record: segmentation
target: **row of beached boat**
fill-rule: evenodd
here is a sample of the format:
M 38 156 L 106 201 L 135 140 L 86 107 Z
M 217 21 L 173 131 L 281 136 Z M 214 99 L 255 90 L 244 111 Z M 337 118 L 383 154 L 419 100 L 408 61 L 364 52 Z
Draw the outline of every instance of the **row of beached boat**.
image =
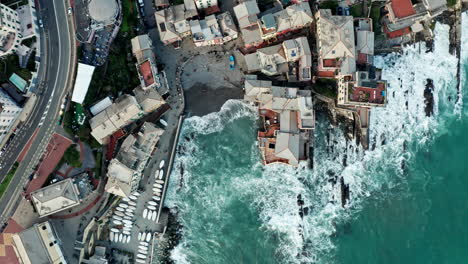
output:
M 111 242 L 128 243 L 131 241 L 131 235 L 129 234 L 120 233 L 118 229 L 112 227 L 110 235 L 110 240 Z
M 139 244 L 138 249 L 138 254 L 135 256 L 137 257 L 136 262 L 139 263 L 145 263 L 146 261 L 147 256 L 149 248 L 149 243 L 151 240 L 152 236 L 151 232 L 140 232 L 138 235 Z
M 116 226 L 111 228 L 110 241 L 114 242 L 127 243 L 131 242 L 131 232 L 133 227 L 136 207 L 137 207 L 137 201 L 140 195 L 137 191 L 126 197 L 117 205 L 112 216 L 112 223 Z M 146 207 L 143 211 L 143 218 L 154 221 L 156 221 L 157 215 L 157 209 L 161 200 L 162 192 L 165 181 L 163 180 L 164 174 L 164 169 L 165 162 L 163 159 L 159 164 L 159 169 L 155 175 L 155 182 L 152 189 L 153 193 L 152 199 L 146 203 Z M 153 235 L 149 232 L 139 232 L 138 237 L 139 242 L 138 253 L 136 256 L 136 263 L 146 263 L 147 259 L 149 243 Z

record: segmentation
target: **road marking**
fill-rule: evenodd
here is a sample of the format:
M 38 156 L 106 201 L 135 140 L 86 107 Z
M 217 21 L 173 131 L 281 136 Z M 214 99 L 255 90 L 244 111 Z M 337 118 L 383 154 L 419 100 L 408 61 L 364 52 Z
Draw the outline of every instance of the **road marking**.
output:
M 9 218 L 9 216 L 3 215 L 3 213 L 7 213 L 9 215 L 12 207 L 18 202 L 18 196 L 9 200 L 6 206 L 6 208 L 2 213 L 2 218 L 2 222 L 4 222 L 5 217 Z M 59 63 L 61 60 L 61 43 L 60 32 L 56 9 L 55 0 L 53 0 L 53 6 L 55 14 L 58 39 L 59 49 Z M 49 101 L 52 102 L 53 95 L 57 86 L 58 76 L 59 76 L 60 66 L 59 66 L 51 96 Z M 14 189 L 13 196 L 17 196 L 19 188 L 23 188 L 25 185 L 21 184 Z M 69 36 L 70 30 L 68 22 L 68 17 L 67 19 L 66 25 L 67 29 L 67 36 Z M 24 183 L 27 179 L 21 174 L 20 183 Z M 48 123 L 49 127 L 48 132 L 55 127 L 52 126 L 54 122 Z M 51 134 L 49 133 L 45 133 L 45 138 L 44 136 L 43 141 Z M 69 74 L 70 68 L 70 63 L 68 63 L 67 74 Z M 28 167 L 24 168 L 24 172 L 29 172 Z M 69 79 L 68 80 L 68 76 L 64 85 L 66 86 Z M 71 42 L 69 37 L 70 47 L 73 47 Z M 64 3 L 64 14 L 66 14 L 65 5 Z M 42 150 L 41 153 L 42 156 L 44 150 Z M 62 93 L 66 91 L 65 88 Z M 61 95 L 58 99 L 60 100 Z M 55 114 L 53 117 L 55 118 Z

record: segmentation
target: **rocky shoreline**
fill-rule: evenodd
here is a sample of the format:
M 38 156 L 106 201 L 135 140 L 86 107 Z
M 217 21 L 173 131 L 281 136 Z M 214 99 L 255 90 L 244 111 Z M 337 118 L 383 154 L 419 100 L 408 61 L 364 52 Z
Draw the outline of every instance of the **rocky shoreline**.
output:
M 189 115 L 194 115 L 201 116 L 218 111 L 225 102 L 230 99 L 241 99 L 244 91 L 239 87 L 218 87 L 214 88 L 207 82 L 201 83 L 195 83 L 190 88 L 185 89 L 186 111 Z M 336 106 L 334 100 L 316 93 L 316 101 L 313 109 L 319 114 L 326 115 L 331 124 L 335 127 L 339 126 L 343 129 L 346 139 L 350 141 L 355 140 L 358 145 L 361 144 L 364 149 L 368 149 L 367 133 L 363 133 L 357 113 L 349 109 Z M 182 226 L 177 220 L 177 214 L 170 212 L 167 228 L 166 232 L 162 236 L 155 253 L 158 257 L 158 263 L 174 263 L 170 256 L 172 251 L 182 239 Z M 461 13 L 459 9 L 456 11 L 448 11 L 435 20 L 450 25 L 450 52 L 457 55 L 460 61 L 460 27 Z M 329 181 L 334 184 L 340 184 L 341 192 L 341 204 L 344 208 L 349 200 L 351 191 L 341 175 L 330 175 Z M 426 88 L 424 92 L 425 101 L 426 105 L 425 110 L 427 116 L 432 115 L 434 110 L 433 83 L 431 79 L 427 79 Z M 426 40 L 428 51 L 432 51 L 432 40 Z M 459 82 L 460 80 L 460 62 L 457 69 L 457 76 Z M 313 168 L 313 150 L 312 148 L 310 160 L 311 167 Z M 301 216 L 308 213 L 301 208 Z M 346 167 L 347 161 L 345 157 L 342 164 Z M 298 205 L 302 206 L 300 197 L 298 197 Z M 193 75 L 197 70 L 191 70 Z M 384 145 L 386 139 L 381 139 Z M 385 53 L 379 53 L 379 55 L 385 55 Z M 190 74 L 185 77 L 189 78 Z M 402 167 L 406 166 L 402 163 Z

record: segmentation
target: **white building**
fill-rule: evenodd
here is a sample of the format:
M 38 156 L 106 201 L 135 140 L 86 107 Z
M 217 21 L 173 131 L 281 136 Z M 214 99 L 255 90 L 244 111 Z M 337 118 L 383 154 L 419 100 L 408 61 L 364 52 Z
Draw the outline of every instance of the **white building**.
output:
M 49 222 L 42 222 L 44 223 L 37 224 L 23 231 L 12 236 L 13 244 L 15 252 L 20 263 L 28 264 L 37 263 L 63 264 L 67 264 L 60 246 L 61 242 L 52 226 Z
M 195 2 L 195 4 L 198 10 L 200 10 L 216 6 L 218 6 L 218 1 L 216 0 L 194 0 Z
M 3 4 L 0 4 L 0 57 L 6 55 L 13 53 L 19 46 L 22 38 L 21 33 L 21 28 L 18 13 L 14 10 L 10 8 Z
M 120 9 L 119 5 L 116 0 L 90 0 L 88 3 L 88 12 L 91 19 L 91 29 L 98 30 L 103 28 L 106 26 L 114 24 L 117 20 L 118 14 L 119 16 Z
M 74 184 L 72 179 L 69 178 L 59 182 L 42 188 L 38 190 L 31 193 L 31 199 L 40 217 L 42 217 L 60 212 L 75 206 L 79 205 L 81 201 L 79 197 L 79 192 L 78 187 Z
M 0 141 L 3 139 L 4 135 L 8 133 L 14 123 L 20 114 L 22 110 L 11 97 L 2 90 L 0 90 Z

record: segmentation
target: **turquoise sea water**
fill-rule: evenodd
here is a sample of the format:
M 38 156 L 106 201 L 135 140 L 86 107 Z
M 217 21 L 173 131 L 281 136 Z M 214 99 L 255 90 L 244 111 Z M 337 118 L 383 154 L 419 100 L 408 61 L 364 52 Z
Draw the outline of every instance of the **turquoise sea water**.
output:
M 464 223 L 468 221 L 467 185 L 468 123 L 463 103 L 467 99 L 457 96 L 455 76 L 457 59 L 448 53 L 448 26 L 437 25 L 434 52 L 427 52 L 423 44 L 406 48 L 402 55 L 393 54 L 377 59 L 390 86 L 388 90 L 389 100 L 387 107 L 373 110 L 371 115 L 370 150 L 366 151 L 352 141 L 348 141 L 339 127 L 333 127 L 323 115 L 318 116 L 314 145 L 314 169 L 261 165 L 256 143 L 257 116 L 255 110 L 238 101 L 228 101 L 219 112 L 202 117 L 191 117 L 185 121 L 172 174 L 166 206 L 177 212 L 182 226 L 182 242 L 170 253 L 175 263 L 421 263 L 465 263 L 468 258 L 468 236 Z M 434 81 L 434 116 L 427 117 L 424 110 L 424 89 L 428 77 Z M 331 180 L 340 177 L 350 186 L 351 199 L 346 209 L 340 206 L 340 185 L 334 185 Z M 310 211 L 303 219 L 298 212 L 297 197 L 300 193 Z M 464 82 L 462 96 L 468 88 Z M 464 74 L 468 73 L 467 59 Z

